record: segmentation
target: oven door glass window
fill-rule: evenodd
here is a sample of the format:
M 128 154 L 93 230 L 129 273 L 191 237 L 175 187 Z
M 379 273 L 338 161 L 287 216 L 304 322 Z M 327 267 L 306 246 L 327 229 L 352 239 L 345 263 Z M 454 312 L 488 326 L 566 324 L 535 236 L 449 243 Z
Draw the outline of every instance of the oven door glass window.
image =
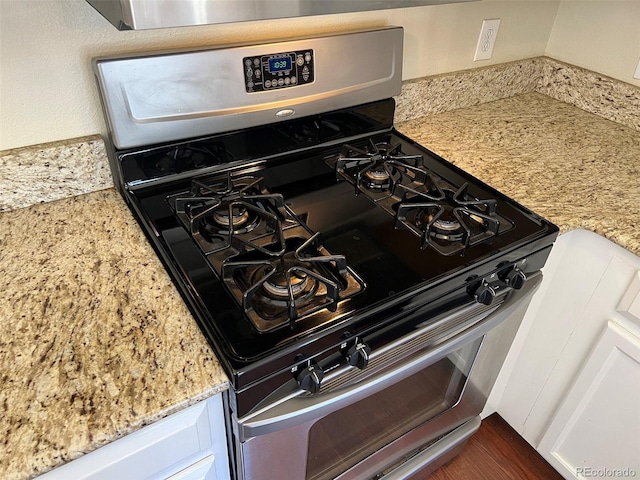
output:
M 459 404 L 467 386 L 467 379 L 483 339 L 478 339 L 439 361 L 383 390 L 349 406 L 323 417 L 312 426 L 308 433 L 307 469 L 306 480 L 319 480 L 332 479 L 391 443 L 442 413 Z M 448 431 L 441 432 L 433 431 L 435 438 L 425 438 L 421 447 L 428 445 Z M 461 423 L 466 420 L 462 411 Z

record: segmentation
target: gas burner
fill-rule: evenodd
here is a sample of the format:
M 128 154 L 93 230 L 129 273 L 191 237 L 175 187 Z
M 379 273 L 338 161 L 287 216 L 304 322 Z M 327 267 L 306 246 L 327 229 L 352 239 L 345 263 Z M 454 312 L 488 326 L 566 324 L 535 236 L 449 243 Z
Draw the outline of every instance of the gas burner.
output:
M 244 253 L 222 263 L 222 277 L 235 298 L 242 306 L 255 328 L 260 332 L 267 332 L 288 325 L 293 328 L 297 322 L 321 310 L 335 311 L 339 302 L 356 294 L 364 287 L 364 283 L 346 265 L 345 257 L 341 255 L 331 255 L 321 244 L 317 233 L 308 239 L 293 237 L 286 239 L 286 253 L 280 254 L 264 255 L 264 252 L 254 251 Z
M 375 191 L 382 191 L 387 192 L 391 190 L 394 182 L 399 178 L 400 174 L 393 166 L 385 164 L 380 164 L 372 163 L 370 166 L 366 167 L 360 172 L 358 174 L 358 184 L 363 186 L 367 189 Z
M 301 261 L 297 256 L 296 252 L 287 252 L 270 264 L 275 269 L 267 275 L 265 280 L 261 285 L 268 296 L 276 300 L 289 299 L 292 295 L 295 300 L 306 294 L 313 293 L 317 288 L 317 281 L 304 270 L 299 268 Z M 255 283 L 261 280 L 254 275 L 252 279 Z
M 350 145 L 344 145 L 341 152 L 335 160 L 335 169 L 338 177 L 343 177 L 350 181 L 356 187 L 356 194 L 362 191 L 377 199 L 387 197 L 393 193 L 397 185 L 413 181 L 421 173 L 416 171 L 416 165 L 422 161 L 422 155 L 404 155 L 400 149 L 400 144 L 392 144 L 386 141 L 375 142 L 371 138 L 368 144 L 361 148 Z
M 216 224 L 223 227 L 229 228 L 237 232 L 239 228 L 242 228 L 248 221 L 250 217 L 249 211 L 245 207 L 241 206 L 230 206 L 229 210 L 224 210 L 214 213 L 212 217 Z
M 431 225 L 431 236 L 435 238 L 452 241 L 462 241 L 464 233 L 464 230 L 461 223 L 458 219 L 451 215 L 451 211 L 447 212 L 449 213 L 448 218 L 442 218 L 442 214 L 438 219 L 437 214 L 429 213 L 426 210 L 419 213 L 416 217 L 416 224 L 419 228 L 426 229 Z
M 379 169 L 370 169 L 365 172 L 365 177 L 367 178 L 376 184 L 380 184 L 384 182 L 388 181 L 391 175 L 386 170 L 378 168 Z
M 313 292 L 316 288 L 306 288 L 311 283 L 314 287 L 318 282 L 308 281 L 311 277 L 301 270 L 295 271 L 287 275 L 286 272 L 270 276 L 268 280 L 263 283 L 263 287 L 269 296 L 275 299 L 287 299 L 292 294 L 295 299 L 299 299 L 301 295 L 307 292 Z
M 489 242 L 499 233 L 511 227 L 508 223 L 502 227 L 500 219 L 495 212 L 497 203 L 495 199 L 479 200 L 472 197 L 467 192 L 468 184 L 466 183 L 456 191 L 446 188 L 438 188 L 442 194 L 441 202 L 428 195 L 417 195 L 412 197 L 410 201 L 400 202 L 396 207 L 396 228 L 406 227 L 422 238 L 421 248 L 431 247 L 444 255 L 463 254 L 468 247 L 483 242 Z
M 209 210 L 209 214 L 203 216 L 199 226 L 199 232 L 208 240 L 213 243 L 219 243 L 220 239 L 232 235 L 246 234 L 254 230 L 260 223 L 261 215 L 247 206 L 237 201 L 224 203 L 213 209 Z
M 297 218 L 285 205 L 281 195 L 268 193 L 262 186 L 263 181 L 260 177 L 244 176 L 235 177 L 227 175 L 193 180 L 189 192 L 172 196 L 167 199 L 184 225 L 206 254 L 216 253 L 222 250 L 230 250 L 223 256 L 228 257 L 248 249 L 262 250 L 270 254 L 284 252 L 284 241 L 283 230 L 300 224 Z
M 440 242 L 444 246 L 465 242 L 466 235 L 470 232 L 480 232 L 490 227 L 488 220 L 477 215 L 466 211 L 462 209 L 451 208 L 450 206 L 441 206 L 439 207 L 426 208 L 416 213 L 414 219 L 416 227 L 424 232 L 428 232 L 429 237 Z M 466 214 L 467 220 L 464 219 Z

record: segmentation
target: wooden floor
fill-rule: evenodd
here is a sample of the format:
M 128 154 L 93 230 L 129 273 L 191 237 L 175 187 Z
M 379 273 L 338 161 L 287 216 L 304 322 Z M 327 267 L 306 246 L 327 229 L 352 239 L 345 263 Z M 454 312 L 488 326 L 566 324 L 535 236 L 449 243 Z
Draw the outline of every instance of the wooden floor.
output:
M 440 469 L 427 476 L 414 475 L 411 480 L 518 480 L 522 479 L 531 480 L 563 480 L 562 476 L 558 473 L 523 439 L 497 414 L 493 414 L 482 421 L 479 431 L 470 438 L 464 451 Z

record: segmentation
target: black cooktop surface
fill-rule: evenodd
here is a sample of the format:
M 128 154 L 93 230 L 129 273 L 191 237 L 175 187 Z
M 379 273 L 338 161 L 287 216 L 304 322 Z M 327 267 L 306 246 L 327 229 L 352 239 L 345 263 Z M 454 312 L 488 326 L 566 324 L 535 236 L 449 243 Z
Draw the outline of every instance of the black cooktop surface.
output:
M 224 174 L 258 176 L 271 194 L 281 194 L 287 207 L 305 222 L 310 234 L 318 233 L 323 246 L 330 254 L 344 256 L 349 267 L 363 282 L 364 288 L 328 309 L 319 309 L 293 324 L 262 332 L 248 320 L 239 303 L 198 244 L 193 241 L 188 230 L 175 214 L 169 199 L 190 190 L 191 178 L 137 188 L 132 193 L 130 198 L 134 207 L 147 222 L 160 254 L 188 298 L 205 335 L 234 368 L 265 357 L 295 341 L 299 349 L 316 332 L 328 325 L 345 325 L 366 314 L 432 290 L 440 293 L 463 288 L 472 281 L 470 272 L 479 265 L 487 264 L 489 269 L 496 269 L 493 260 L 519 250 L 517 256 L 532 252 L 529 246 L 548 235 L 551 244 L 557 231 L 555 227 L 496 191 L 393 130 L 374 136 L 373 140 L 398 145 L 404 154 L 421 156 L 424 166 L 436 177 L 457 189 L 465 184 L 465 198 L 494 199 L 492 206 L 502 225 L 498 233 L 485 241 L 453 253 L 439 251 L 394 218 L 394 207 L 384 208 L 336 173 L 333 160 L 343 149 L 342 144 L 319 148 L 311 148 L 247 165 L 224 164 L 218 171 L 210 171 L 197 177 L 203 181 Z M 350 141 L 351 145 L 365 149 L 372 141 L 367 137 Z M 206 148 L 196 143 L 189 148 Z

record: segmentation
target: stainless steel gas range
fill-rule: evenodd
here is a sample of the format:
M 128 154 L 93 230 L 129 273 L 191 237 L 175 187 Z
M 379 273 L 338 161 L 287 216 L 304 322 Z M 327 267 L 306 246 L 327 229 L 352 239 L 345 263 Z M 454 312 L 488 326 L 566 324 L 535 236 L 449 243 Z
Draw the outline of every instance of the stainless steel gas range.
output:
M 117 186 L 164 263 L 232 382 L 225 400 L 232 470 L 238 479 L 325 479 L 406 478 L 436 467 L 456 453 L 480 424 L 480 414 L 532 294 L 542 279 L 540 274 L 559 229 L 395 130 L 393 96 L 400 93 L 403 29 L 389 28 L 226 48 L 140 54 L 93 60 L 108 125 L 110 162 Z

